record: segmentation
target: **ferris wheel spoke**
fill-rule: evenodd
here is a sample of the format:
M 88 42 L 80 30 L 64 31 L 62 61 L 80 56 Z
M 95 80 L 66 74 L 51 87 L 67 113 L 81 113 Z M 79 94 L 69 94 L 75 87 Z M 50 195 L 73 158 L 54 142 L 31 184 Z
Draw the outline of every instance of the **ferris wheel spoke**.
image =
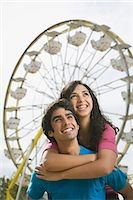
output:
M 4 134 L 7 147 L 9 153 L 8 157 L 12 159 L 13 163 L 18 166 L 28 151 L 32 142 L 32 140 L 38 136 L 38 141 L 32 152 L 28 161 L 28 173 L 33 167 L 34 164 L 38 162 L 44 147 L 45 135 L 39 132 L 39 137 L 37 134 L 41 127 L 41 121 L 48 105 L 58 98 L 63 87 L 69 82 L 75 80 L 81 80 L 92 88 L 96 94 L 103 112 L 120 130 L 117 137 L 118 147 L 119 151 L 122 155 L 120 158 L 122 161 L 130 149 L 125 147 L 125 145 L 131 145 L 128 140 L 132 135 L 131 126 L 133 119 L 132 115 L 133 91 L 133 72 L 132 68 L 133 64 L 133 56 L 131 50 L 130 51 L 131 46 L 123 42 L 121 38 L 110 30 L 110 28 L 106 25 L 100 25 L 84 20 L 69 20 L 55 25 L 42 32 L 38 37 L 34 39 L 24 52 L 18 61 L 15 67 L 8 86 L 4 106 Z M 123 148 L 121 151 L 120 146 L 124 142 Z

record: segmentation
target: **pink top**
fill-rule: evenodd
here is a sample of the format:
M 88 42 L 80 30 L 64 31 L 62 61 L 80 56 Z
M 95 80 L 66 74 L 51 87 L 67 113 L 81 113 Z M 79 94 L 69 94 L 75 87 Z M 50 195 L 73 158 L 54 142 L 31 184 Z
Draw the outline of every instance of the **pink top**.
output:
M 111 150 L 117 154 L 117 146 L 115 140 L 115 132 L 113 128 L 108 124 L 105 125 L 105 129 L 104 131 L 101 139 L 98 146 L 98 151 L 102 150 L 103 149 L 107 149 Z M 117 194 L 110 186 L 106 186 L 106 193 L 109 194 Z
M 115 140 L 115 132 L 113 128 L 108 124 L 105 125 L 105 129 L 104 131 L 101 139 L 98 146 L 98 151 L 102 150 L 103 149 L 108 149 L 114 151 L 117 155 L 117 146 Z
M 57 151 L 58 148 L 57 143 L 53 141 L 51 141 L 48 139 L 46 139 L 44 147 L 44 151 L 42 152 L 44 152 L 49 149 L 56 149 Z

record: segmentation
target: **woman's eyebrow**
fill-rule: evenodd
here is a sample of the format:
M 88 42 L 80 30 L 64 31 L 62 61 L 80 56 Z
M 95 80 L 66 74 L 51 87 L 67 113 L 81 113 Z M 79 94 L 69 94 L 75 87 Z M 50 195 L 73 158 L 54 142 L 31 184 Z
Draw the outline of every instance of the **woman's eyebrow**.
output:
M 85 92 L 90 92 L 86 89 L 81 91 L 82 93 Z M 78 92 L 72 92 L 71 95 L 74 94 L 78 94 Z
M 70 94 L 75 94 L 77 92 L 73 92 Z

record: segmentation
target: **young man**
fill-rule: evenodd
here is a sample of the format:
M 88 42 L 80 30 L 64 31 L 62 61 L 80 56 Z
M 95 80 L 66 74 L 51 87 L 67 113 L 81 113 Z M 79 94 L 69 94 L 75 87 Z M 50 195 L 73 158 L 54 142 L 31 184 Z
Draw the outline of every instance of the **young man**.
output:
M 126 183 L 126 176 L 123 172 L 121 179 L 114 186 L 114 176 L 112 175 L 107 176 L 99 178 L 91 179 L 70 180 L 50 181 L 40 179 L 37 177 L 35 172 L 33 172 L 30 183 L 28 189 L 28 196 L 32 199 L 36 200 L 42 198 L 45 191 L 48 193 L 48 198 L 54 200 L 78 200 L 82 199 L 89 200 L 105 200 L 105 185 L 108 184 L 108 179 L 110 183 L 112 182 L 113 189 L 117 191 L 124 187 Z M 79 128 L 78 121 L 72 106 L 67 100 L 59 100 L 52 105 L 47 111 L 43 119 L 43 130 L 45 130 L 45 134 L 49 137 L 54 139 L 57 143 L 58 149 L 61 154 L 69 154 L 74 156 L 81 154 L 92 154 L 92 162 L 93 160 L 93 152 L 83 147 L 78 144 L 77 136 Z M 118 176 L 119 176 L 119 171 L 117 172 Z

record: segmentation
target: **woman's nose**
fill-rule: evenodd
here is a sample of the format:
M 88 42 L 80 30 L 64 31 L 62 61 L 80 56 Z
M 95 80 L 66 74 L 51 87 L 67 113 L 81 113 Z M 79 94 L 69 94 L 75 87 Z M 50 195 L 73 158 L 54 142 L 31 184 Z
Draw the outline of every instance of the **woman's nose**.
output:
M 81 95 L 79 95 L 78 100 L 78 102 L 82 102 L 83 100 L 83 96 Z

